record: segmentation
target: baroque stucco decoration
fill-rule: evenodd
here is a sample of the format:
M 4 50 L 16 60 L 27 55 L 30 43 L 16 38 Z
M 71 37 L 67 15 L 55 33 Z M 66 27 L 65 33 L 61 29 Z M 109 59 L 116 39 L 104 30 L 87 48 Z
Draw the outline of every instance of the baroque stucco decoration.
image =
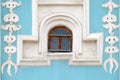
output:
M 117 36 L 115 35 L 114 30 L 116 30 L 120 25 L 116 25 L 115 23 L 117 22 L 117 18 L 112 12 L 114 8 L 118 8 L 120 6 L 116 4 L 111 0 L 108 1 L 108 2 L 102 5 L 104 8 L 108 8 L 108 14 L 103 17 L 103 21 L 105 24 L 104 23 L 103 27 L 108 30 L 109 34 L 109 36 L 107 36 L 105 40 L 109 45 L 107 47 L 106 45 L 105 52 L 111 56 L 107 59 L 105 61 L 103 66 L 104 66 L 105 71 L 107 71 L 107 65 L 109 62 L 110 66 L 110 67 L 109 71 L 111 75 L 113 73 L 114 63 L 116 67 L 114 71 L 115 72 L 116 72 L 119 66 L 118 60 L 117 62 L 115 58 L 113 58 L 113 54 L 120 52 L 119 51 L 118 47 L 114 45 L 119 41 Z
M 4 72 L 4 68 L 7 64 L 8 65 L 7 72 L 9 76 L 12 76 L 11 71 L 12 65 L 15 69 L 15 74 L 17 71 L 17 66 L 12 60 L 12 56 L 11 58 L 12 54 L 16 53 L 16 47 L 13 45 L 12 45 L 16 40 L 15 34 L 14 36 L 13 34 L 14 32 L 20 30 L 21 28 L 21 27 L 19 24 L 17 27 L 16 23 L 20 20 L 19 19 L 18 15 L 14 13 L 14 9 L 22 4 L 20 3 L 22 2 L 17 2 L 13 0 L 9 0 L 7 1 L 2 3 L 2 7 L 3 6 L 9 9 L 9 13 L 4 16 L 4 21 L 6 24 L 1 26 L 2 29 L 9 32 L 9 34 L 4 36 L 4 40 L 7 44 L 7 46 L 5 46 L 4 51 L 4 52 L 8 54 L 8 60 L 7 61 L 3 63 L 1 69 L 2 67 L 2 74 Z
M 12 45 L 16 40 L 16 38 L 13 34 L 13 32 L 20 30 L 21 26 L 19 24 L 18 26 L 14 23 L 17 23 L 19 21 L 19 17 L 14 13 L 14 8 L 21 5 L 21 3 L 20 2 L 16 2 L 13 0 L 8 0 L 8 1 L 3 3 L 3 7 L 4 6 L 9 9 L 9 13 L 5 15 L 4 20 L 6 23 L 7 24 L 2 26 L 1 28 L 4 30 L 9 31 L 9 34 L 5 36 L 4 37 L 4 41 L 8 44 L 4 49 L 4 50 L 8 55 L 8 60 L 2 64 L 2 73 L 5 66 L 8 65 L 8 67 L 7 71 L 9 76 L 12 76 L 11 71 L 10 72 L 12 65 L 15 69 L 15 72 L 17 72 L 17 65 L 12 61 L 11 56 L 13 54 L 16 52 L 16 47 Z M 106 37 L 106 42 L 111 45 L 109 46 L 107 46 L 105 50 L 105 52 L 110 54 L 110 58 L 105 61 L 104 63 L 104 67 L 107 72 L 106 66 L 109 61 L 110 63 L 110 72 L 111 74 L 113 69 L 113 65 L 115 62 L 116 66 L 115 72 L 118 68 L 118 62 L 111 56 L 115 53 L 118 53 L 119 50 L 118 49 L 116 46 L 113 45 L 117 42 L 118 42 L 118 37 L 114 34 L 113 30 L 117 29 L 120 26 L 115 24 L 115 23 L 117 20 L 116 16 L 112 14 L 113 7 L 114 8 L 118 8 L 118 5 L 113 2 L 111 1 L 113 0 L 108 0 L 110 1 L 102 6 L 109 9 L 109 11 L 107 15 L 103 17 L 103 22 L 105 22 L 105 24 L 103 26 L 106 30 L 107 28 L 110 35 L 111 36 Z M 81 56 L 79 56 L 83 54 L 76 54 L 76 55 L 71 54 L 69 55 L 67 55 L 65 59 L 69 58 L 70 55 L 70 59 L 72 55 L 73 59 L 72 57 L 73 60 L 70 60 L 70 64 L 75 65 L 81 65 L 82 62 L 82 65 L 100 65 L 96 63 L 100 62 L 101 65 L 102 61 L 101 57 L 102 59 L 102 54 L 98 54 L 97 55 L 98 59 L 91 58 L 90 60 L 84 59 L 82 55 L 83 60 L 82 58 L 80 61 Z M 26 65 L 30 65 L 29 62 L 36 62 L 35 66 L 36 65 L 49 65 L 50 63 L 51 62 L 47 59 L 46 58 L 51 56 L 56 56 L 56 55 L 50 55 L 42 54 L 42 58 L 43 57 L 46 59 L 41 60 L 36 58 L 32 60 L 33 59 L 21 59 L 18 57 L 18 64 L 20 60 L 21 60 L 21 65 Z M 82 30 L 86 32 L 85 33 L 83 36 L 83 40 L 94 40 L 94 39 L 98 42 L 97 45 L 97 49 L 101 51 L 100 52 L 101 53 L 102 49 L 102 34 L 97 34 L 90 36 L 89 29 L 88 27 L 86 31 L 86 29 Z M 54 18 L 56 19 L 58 17 L 62 17 L 61 19 L 68 17 L 69 21 L 68 19 L 69 23 L 74 17 L 72 19 L 71 15 L 67 14 L 63 12 L 63 13 L 54 12 L 55 14 L 49 16 L 47 20 L 49 20 L 49 17 L 55 17 L 51 19 L 53 19 L 54 22 Z M 27 41 L 31 40 L 35 41 L 39 38 L 35 36 L 33 37 L 27 36 L 27 37 L 25 36 L 21 38 L 21 36 L 19 36 L 19 44 L 22 43 L 22 41 L 20 40 L 25 39 Z M 88 12 L 89 11 L 88 6 L 90 5 L 87 5 L 87 8 L 85 5 L 84 8 L 86 12 L 87 10 L 86 14 L 88 18 L 89 17 Z M 33 13 L 35 9 L 35 11 L 37 14 L 36 8 L 37 10 L 37 5 L 33 5 L 34 8 Z M 34 28 L 33 33 L 34 31 L 33 36 L 34 34 L 38 36 L 37 32 L 34 32 L 37 30 L 35 29 Z M 41 58 L 41 54 L 40 52 L 37 56 L 39 57 L 37 58 Z M 89 24 L 89 19 L 89 18 L 87 20 L 88 22 L 84 22 L 87 23 L 87 28 Z M 34 1 L 33 4 L 36 2 L 37 4 L 37 0 L 32 0 Z M 45 62 L 44 61 L 49 63 L 47 64 L 43 64 Z M 86 4 L 90 4 L 87 2 L 83 2 Z M 36 64 L 40 62 L 43 63 L 41 64 Z M 36 27 L 35 28 L 37 27 L 37 23 L 35 23 Z M 38 19 L 36 18 L 38 17 L 34 18 L 32 19 Z M 80 52 L 79 51 L 77 52 L 81 53 L 81 49 Z M 58 58 L 58 56 L 62 56 L 61 55 L 57 55 Z M 77 21 L 75 18 L 75 22 Z M 53 58 L 55 59 L 57 57 L 55 57 Z M 21 45 L 18 45 L 18 46 L 19 47 Z M 19 56 L 20 55 L 22 54 L 17 55 Z M 78 59 L 75 58 L 79 57 L 78 58 Z M 64 56 L 67 54 L 63 55 Z M 87 62 L 86 64 L 84 63 Z M 72 3 L 71 5 L 73 5 Z M 86 16 L 85 19 L 86 20 Z M 84 25 L 86 24 L 82 24 Z M 100 45 L 101 43 L 101 47 Z M 39 50 L 41 50 L 40 48 Z M 100 51 L 96 51 L 98 52 Z M 44 53 L 43 51 L 42 53 Z M 40 56 L 38 56 L 39 54 Z M 43 21 L 44 23 L 44 20 Z M 51 24 L 52 26 L 52 23 Z M 26 63 L 27 61 L 27 64 Z

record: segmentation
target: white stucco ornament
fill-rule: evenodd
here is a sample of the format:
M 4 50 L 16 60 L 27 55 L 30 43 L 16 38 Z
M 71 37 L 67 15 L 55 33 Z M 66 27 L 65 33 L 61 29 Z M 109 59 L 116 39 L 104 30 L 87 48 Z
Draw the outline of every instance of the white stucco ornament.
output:
M 109 23 L 116 22 L 117 21 L 117 17 L 111 13 L 109 13 L 103 17 L 103 22 Z
M 111 36 L 106 37 L 106 40 L 104 40 L 110 44 L 116 44 L 114 43 L 118 42 L 118 37 L 116 36 L 111 35 Z
M 16 41 L 16 37 L 12 35 L 11 36 L 7 35 L 5 36 L 4 37 L 4 41 L 9 44 L 11 44 L 15 42 Z
M 106 58 L 106 62 L 105 60 L 103 67 L 104 66 L 105 71 L 107 72 L 107 65 L 109 62 L 110 66 L 110 67 L 109 71 L 111 75 L 113 73 L 114 63 L 116 67 L 114 71 L 115 72 L 116 72 L 119 66 L 118 62 L 113 58 L 111 57 L 107 59 Z M 111 56 L 112 56 L 112 55 L 111 54 Z
M 5 52 L 9 54 L 12 54 L 16 52 L 16 47 L 14 46 L 6 46 L 4 49 Z
M 115 73 L 117 70 L 119 65 L 118 61 L 114 58 L 113 59 L 113 54 L 120 52 L 119 51 L 118 47 L 114 45 L 118 42 L 118 37 L 115 35 L 114 30 L 116 30 L 120 25 L 119 23 L 117 26 L 116 21 L 117 23 L 117 17 L 113 14 L 112 13 L 112 12 L 114 8 L 118 8 L 120 6 L 116 4 L 111 0 L 109 0 L 107 3 L 103 4 L 104 9 L 105 8 L 108 8 L 108 14 L 103 17 L 103 21 L 105 24 L 104 23 L 103 27 L 108 30 L 109 34 L 109 36 L 107 36 L 105 40 L 109 45 L 107 47 L 106 45 L 105 52 L 110 55 L 110 57 L 104 61 L 104 65 L 103 65 L 106 72 L 107 70 L 107 64 L 109 63 L 110 66 L 109 71 L 111 75 L 113 72 L 113 69 L 116 69 L 114 71 Z M 113 67 L 115 66 L 115 68 Z
M 115 46 L 108 46 L 105 48 L 105 52 L 111 54 L 113 54 L 118 53 L 119 49 Z
M 109 33 L 110 34 L 114 34 L 113 30 L 117 29 L 120 25 L 119 25 L 114 24 L 110 22 L 102 26 L 106 29 L 108 29 Z
M 3 1 L 2 5 L 9 9 L 10 12 L 13 12 L 13 9 L 16 8 L 16 7 L 21 5 L 21 4 L 20 0 L 19 2 L 17 2 L 13 0 L 8 0 L 10 1 L 4 2 Z
M 17 68 L 16 64 L 12 61 L 10 57 L 7 59 L 9 60 L 3 63 L 1 69 L 2 67 L 2 74 L 4 71 L 3 70 L 6 65 L 8 65 L 7 72 L 9 76 L 12 76 L 11 71 L 12 65 L 15 69 L 15 74 L 17 72 Z
M 12 33 L 21 29 L 21 26 L 19 24 L 18 26 L 12 23 L 6 25 L 2 25 L 1 29 L 2 27 L 2 29 L 10 32 L 11 33 Z
M 108 2 L 102 5 L 104 8 L 108 8 L 110 13 L 111 11 L 112 13 L 113 8 L 118 8 L 120 6 L 116 4 L 111 0 L 108 1 Z
M 11 22 L 15 23 L 19 21 L 19 19 L 17 15 L 13 13 L 8 13 L 10 14 L 6 14 L 4 18 L 4 21 L 7 22 Z
M 1 26 L 2 29 L 9 32 L 9 34 L 4 36 L 4 40 L 8 45 L 4 48 L 4 52 L 8 54 L 8 60 L 2 64 L 1 70 L 2 68 L 2 74 L 4 71 L 4 67 L 7 66 L 8 68 L 7 67 L 7 72 L 9 76 L 12 76 L 11 71 L 12 65 L 15 69 L 15 74 L 17 71 L 17 66 L 12 60 L 12 56 L 11 58 L 12 54 L 16 53 L 16 47 L 12 45 L 16 40 L 16 36 L 13 35 L 14 32 L 20 30 L 21 28 L 21 27 L 19 24 L 17 27 L 16 22 L 20 21 L 19 20 L 19 19 L 18 15 L 14 13 L 13 9 L 17 7 L 18 6 L 20 6 L 21 2 L 17 2 L 13 0 L 9 0 L 7 1 L 2 3 L 2 5 L 9 9 L 9 13 L 4 16 L 4 22 L 6 22 L 6 24 Z

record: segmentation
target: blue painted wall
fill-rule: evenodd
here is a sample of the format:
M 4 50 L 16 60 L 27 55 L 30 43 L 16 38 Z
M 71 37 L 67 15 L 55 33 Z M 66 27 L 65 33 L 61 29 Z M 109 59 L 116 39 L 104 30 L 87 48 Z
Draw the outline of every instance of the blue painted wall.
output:
M 118 80 L 118 78 L 119 72 L 113 73 L 111 76 L 110 74 L 105 72 L 102 66 L 68 66 L 68 61 L 52 61 L 52 65 L 49 67 L 19 67 L 17 74 L 15 75 L 11 78 L 7 75 L 6 70 L 8 68 L 5 68 L 4 72 L 5 72 L 2 76 L 2 80 Z M 108 1 L 109 0 L 90 0 L 90 32 L 93 33 L 100 32 L 104 32 L 105 34 L 103 35 L 107 36 L 108 35 L 108 31 L 104 29 L 103 30 L 102 24 L 103 26 L 102 17 L 107 14 L 107 9 L 104 9 L 100 6 L 104 3 Z M 15 33 L 15 35 L 20 35 L 24 34 L 29 35 L 31 34 L 31 27 L 32 23 L 31 10 L 31 0 L 17 0 L 15 1 L 20 1 L 22 2 L 22 6 L 15 9 L 15 14 L 16 12 L 19 16 L 20 18 L 20 22 L 19 20 L 18 24 L 22 25 L 22 29 L 18 32 Z M 7 59 L 7 54 L 4 53 L 4 49 L 3 49 L 6 44 L 3 40 L 3 37 L 2 40 L 2 63 L 6 61 Z M 4 15 L 9 12 L 8 11 L 6 8 L 2 7 L 2 20 Z M 109 55 L 104 53 L 103 54 L 103 62 L 107 57 L 108 59 Z M 114 12 L 112 12 L 118 16 L 118 9 L 114 9 Z M 7 34 L 9 33 L 5 31 L 2 31 L 2 37 Z M 16 54 L 15 54 L 12 56 L 14 61 L 16 61 Z M 117 54 L 113 56 L 117 59 L 119 59 L 119 55 Z M 116 35 L 119 36 L 118 33 L 118 31 L 116 31 Z M 117 3 L 118 3 L 118 0 L 113 0 Z M 14 69 L 12 69 L 12 73 L 14 74 Z M 4 24 L 4 23 L 3 19 L 2 21 L 2 24 Z M 107 44 L 105 42 L 104 48 Z M 7 0 L 3 0 L 1 1 L 5 1 Z M 16 44 L 17 43 L 13 44 L 16 45 Z M 119 45 L 117 44 L 116 44 L 117 46 Z

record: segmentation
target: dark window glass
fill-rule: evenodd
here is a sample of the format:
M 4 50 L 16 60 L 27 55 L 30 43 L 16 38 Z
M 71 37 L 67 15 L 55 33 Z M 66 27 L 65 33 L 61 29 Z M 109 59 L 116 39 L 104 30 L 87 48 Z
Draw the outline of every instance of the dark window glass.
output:
M 58 42 L 58 38 L 51 38 L 50 41 L 50 49 L 53 50 L 58 50 L 59 49 L 58 44 L 59 46 Z
M 56 30 L 50 33 L 52 35 L 69 35 L 69 33 L 67 31 L 63 30 L 59 29 L 61 30 Z
M 70 47 L 69 43 L 70 41 L 69 40 L 71 39 L 67 38 L 62 38 L 61 45 L 62 45 L 61 48 L 63 51 L 70 51 Z

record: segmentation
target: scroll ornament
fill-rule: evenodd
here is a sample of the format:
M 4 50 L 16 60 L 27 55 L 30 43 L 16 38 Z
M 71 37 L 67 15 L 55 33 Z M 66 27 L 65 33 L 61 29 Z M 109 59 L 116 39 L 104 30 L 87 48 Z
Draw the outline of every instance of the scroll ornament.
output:
M 2 7 L 3 6 L 9 9 L 9 13 L 4 16 L 4 21 L 6 24 L 1 26 L 2 29 L 9 32 L 9 34 L 4 36 L 4 40 L 7 44 L 7 46 L 5 46 L 4 51 L 4 52 L 8 54 L 8 60 L 7 61 L 3 63 L 1 69 L 2 67 L 2 74 L 4 72 L 4 68 L 7 64 L 8 69 L 7 67 L 7 72 L 9 76 L 12 76 L 11 71 L 12 65 L 15 69 L 15 74 L 17 71 L 17 66 L 12 60 L 12 56 L 11 58 L 12 54 L 16 53 L 16 47 L 13 45 L 12 45 L 16 40 L 16 36 L 12 34 L 15 33 L 13 32 L 20 30 L 21 28 L 21 27 L 19 24 L 17 27 L 16 23 L 20 20 L 19 19 L 18 15 L 14 13 L 14 9 L 22 4 L 20 3 L 22 2 L 17 2 L 13 0 L 9 0 L 7 1 L 2 3 Z
M 115 54 L 119 52 L 119 50 L 117 46 L 114 45 L 118 42 L 118 37 L 115 35 L 114 30 L 118 29 L 120 25 L 120 24 L 116 25 L 115 23 L 117 22 L 117 18 L 112 12 L 114 8 L 118 8 L 120 6 L 116 4 L 111 0 L 108 1 L 108 2 L 102 5 L 104 8 L 108 8 L 108 14 L 103 17 L 103 21 L 104 23 L 103 27 L 108 30 L 109 34 L 109 36 L 107 36 L 105 40 L 105 41 L 110 45 L 105 48 L 105 52 L 111 56 L 107 59 L 105 61 L 103 66 L 104 66 L 105 71 L 107 71 L 107 65 L 109 62 L 110 66 L 110 67 L 109 71 L 111 75 L 113 72 L 114 66 L 116 66 L 114 72 L 116 72 L 119 66 L 119 64 L 117 60 L 113 57 L 113 54 Z

